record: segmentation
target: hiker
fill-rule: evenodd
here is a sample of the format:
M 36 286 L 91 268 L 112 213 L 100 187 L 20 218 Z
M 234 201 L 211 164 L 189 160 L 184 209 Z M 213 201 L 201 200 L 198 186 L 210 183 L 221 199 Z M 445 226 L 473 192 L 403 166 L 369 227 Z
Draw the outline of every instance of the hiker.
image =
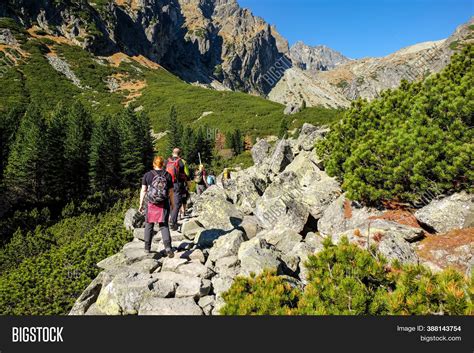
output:
M 188 176 L 187 163 L 180 157 L 181 151 L 179 148 L 174 148 L 171 157 L 167 160 L 166 165 L 166 171 L 171 175 L 173 183 L 173 199 L 174 203 L 171 212 L 171 217 L 170 226 L 172 230 L 177 231 L 178 229 L 178 220 L 179 212 L 181 208 L 182 204 L 182 197 L 185 192 L 187 186 Z
M 225 168 L 223 172 L 222 180 L 222 184 L 224 188 L 226 187 L 228 182 L 231 178 L 230 170 L 227 168 Z
M 208 187 L 206 179 L 206 173 L 203 165 L 201 163 L 198 168 L 195 172 L 194 175 L 194 181 L 196 184 L 196 194 L 201 195 L 207 188 Z
M 153 162 L 153 169 L 144 175 L 142 181 L 142 186 L 140 194 L 140 204 L 139 211 L 145 214 L 145 233 L 144 237 L 145 245 L 145 253 L 151 253 L 151 245 L 154 233 L 154 225 L 158 223 L 165 249 L 166 255 L 171 258 L 174 256 L 172 248 L 169 226 L 169 222 L 170 210 L 173 205 L 173 184 L 171 175 L 164 169 L 164 157 L 156 156 Z
M 209 187 L 216 184 L 216 179 L 215 175 L 213 171 L 210 171 L 208 176 L 207 177 L 207 183 L 208 187 Z

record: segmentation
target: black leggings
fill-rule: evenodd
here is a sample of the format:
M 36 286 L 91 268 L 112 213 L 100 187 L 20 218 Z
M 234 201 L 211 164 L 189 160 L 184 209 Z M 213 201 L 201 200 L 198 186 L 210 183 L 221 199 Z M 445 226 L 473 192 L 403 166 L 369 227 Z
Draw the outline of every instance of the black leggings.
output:
M 159 223 L 159 231 L 161 232 L 162 238 L 163 243 L 166 250 L 171 250 L 171 238 L 169 229 L 168 222 L 164 223 Z M 154 227 L 155 223 L 146 223 L 145 226 L 145 236 L 144 234 L 145 248 L 147 250 L 151 250 L 151 243 L 153 238 L 154 232 Z

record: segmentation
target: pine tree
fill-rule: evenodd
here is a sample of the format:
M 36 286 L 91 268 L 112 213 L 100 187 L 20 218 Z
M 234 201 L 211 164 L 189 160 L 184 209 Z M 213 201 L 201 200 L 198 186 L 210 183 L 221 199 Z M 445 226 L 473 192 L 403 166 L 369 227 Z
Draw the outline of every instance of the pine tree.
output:
M 24 114 L 24 110 L 19 107 L 14 107 L 8 111 L 0 113 L 0 182 L 3 178 L 3 175 L 6 167 L 11 146 L 14 140 L 16 130 L 17 130 L 20 123 L 21 119 Z
M 89 189 L 89 163 L 90 143 L 92 131 L 92 120 L 90 115 L 80 103 L 75 103 L 68 111 L 66 122 L 64 148 L 65 170 L 65 182 L 66 194 L 68 198 L 74 198 L 85 195 Z
M 9 194 L 16 198 L 12 202 L 21 201 L 32 203 L 41 202 L 44 194 L 45 162 L 47 157 L 45 152 L 44 143 L 44 138 L 46 131 L 46 124 L 44 118 L 36 105 L 32 104 L 28 109 L 20 124 L 13 143 L 5 172 L 5 181 Z
M 168 141 L 167 156 L 171 155 L 174 148 L 180 147 L 181 143 L 181 137 L 180 133 L 182 133 L 183 129 L 178 120 L 176 110 L 173 105 L 170 110 L 168 121 Z
M 110 117 L 102 117 L 95 125 L 93 131 L 91 141 L 91 149 L 89 159 L 90 173 L 90 178 L 91 186 L 94 191 L 100 191 L 105 192 L 108 190 L 121 187 L 120 159 L 121 151 L 120 136 L 117 127 L 117 119 Z
M 286 118 L 282 118 L 281 122 L 280 123 L 279 131 L 279 135 L 278 135 L 280 139 L 285 138 L 286 138 L 288 132 L 289 126 L 288 121 Z
M 65 166 L 65 138 L 66 116 L 66 110 L 59 104 L 51 116 L 47 124 L 47 129 L 45 137 L 45 151 L 47 157 L 45 161 L 45 194 L 50 198 L 57 201 L 64 198 L 64 184 L 66 175 Z
M 181 141 L 182 155 L 185 160 L 189 163 L 193 161 L 194 155 L 193 157 L 195 145 L 195 135 L 193 129 L 189 127 L 186 127 L 183 132 L 182 138 Z
M 138 185 L 140 178 L 144 173 L 145 169 L 143 148 L 142 141 L 145 136 L 142 135 L 143 130 L 142 123 L 130 107 L 121 113 L 118 118 L 118 128 L 120 139 L 121 150 L 120 159 L 120 168 L 122 181 L 122 185 L 126 187 L 134 187 Z
M 154 146 L 153 137 L 151 133 L 151 126 L 149 117 L 144 113 L 137 114 L 137 118 L 140 124 L 139 141 L 141 142 L 141 146 L 142 162 L 145 170 L 151 169 L 154 156 L 155 152 Z

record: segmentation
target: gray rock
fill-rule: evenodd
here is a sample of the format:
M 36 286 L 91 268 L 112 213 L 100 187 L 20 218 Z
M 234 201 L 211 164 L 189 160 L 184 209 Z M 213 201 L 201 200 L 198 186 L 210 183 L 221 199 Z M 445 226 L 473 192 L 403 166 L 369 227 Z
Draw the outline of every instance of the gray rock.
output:
M 245 234 L 247 240 L 254 238 L 261 229 L 255 216 L 244 216 L 243 220 L 240 226 L 243 230 Z
M 259 165 L 267 158 L 271 148 L 271 146 L 265 139 L 261 139 L 256 142 L 256 143 L 252 148 L 251 152 L 253 161 L 255 165 Z
M 291 115 L 299 113 L 301 111 L 301 107 L 300 105 L 296 105 L 292 104 L 285 107 L 284 112 L 285 115 Z
M 362 227 L 346 231 L 338 234 L 332 237 L 333 241 L 337 244 L 344 235 L 349 239 L 349 241 L 358 245 L 363 248 L 367 249 L 368 247 L 367 240 L 370 246 L 374 245 L 382 255 L 383 255 L 389 260 L 397 260 L 401 263 L 418 263 L 418 257 L 409 242 L 404 239 L 402 233 L 400 233 L 400 225 L 396 223 L 382 220 L 376 220 Z
M 208 279 L 213 276 L 214 273 L 207 267 L 200 263 L 199 261 L 195 262 L 192 261 L 190 262 L 182 265 L 177 268 L 177 272 L 186 275 L 195 277 L 199 277 L 203 278 Z
M 230 257 L 225 257 L 217 259 L 214 266 L 214 271 L 221 277 L 235 278 L 240 272 L 240 262 L 237 256 L 228 256 Z
M 212 284 L 213 286 L 214 292 L 218 298 L 219 297 L 223 295 L 222 294 L 229 290 L 233 283 L 233 278 L 227 277 L 223 277 L 219 276 L 215 276 L 212 280 Z
M 276 249 L 284 254 L 289 253 L 294 248 L 296 244 L 300 243 L 304 238 L 298 233 L 289 228 L 283 227 L 277 227 L 270 230 L 265 230 L 257 234 L 257 237 L 263 239 L 268 243 L 276 247 Z
M 96 302 L 97 309 L 108 315 L 122 315 L 137 314 L 142 300 L 151 293 L 152 284 L 157 280 L 150 275 L 122 272 L 115 277 L 110 283 L 101 290 Z
M 216 240 L 214 242 L 213 246 L 210 250 L 208 260 L 215 262 L 217 259 L 237 255 L 240 245 L 245 241 L 244 236 L 242 231 L 238 230 L 235 230 L 230 233 L 222 236 Z
M 266 269 L 276 269 L 278 272 L 281 268 L 280 254 L 274 247 L 267 243 L 264 239 L 254 238 L 249 241 L 242 243 L 238 253 L 238 259 L 240 260 L 241 268 L 240 274 L 247 276 L 254 272 L 257 276 Z
M 204 315 L 209 316 L 212 314 L 212 311 L 215 305 L 215 300 L 214 296 L 206 296 L 199 299 L 198 304 L 201 308 L 204 313 Z
M 321 218 L 318 221 L 318 231 L 323 235 L 327 235 L 329 236 L 362 226 L 366 224 L 370 221 L 369 218 L 382 215 L 382 212 L 372 208 L 362 207 L 346 199 L 345 195 L 341 195 L 328 206 L 324 211 Z
M 456 229 L 461 229 L 474 227 L 474 196 L 465 192 L 460 192 L 439 200 L 435 200 L 415 213 L 415 217 L 422 223 L 430 227 L 439 233 L 444 233 Z
M 144 217 L 135 209 L 128 209 L 126 213 L 124 219 L 124 225 L 127 230 L 133 230 L 136 228 L 142 228 L 144 224 Z
M 184 237 L 190 240 L 194 240 L 197 234 L 204 230 L 203 226 L 197 220 L 193 219 L 183 224 L 182 229 L 182 233 Z
M 281 140 L 277 142 L 277 143 L 271 156 L 267 159 L 266 164 L 268 162 L 269 170 L 275 174 L 277 174 L 285 170 L 286 167 L 292 162 L 293 158 L 293 154 L 292 150 L 291 145 L 287 140 Z
M 237 208 L 243 214 L 247 215 L 252 214 L 256 204 L 256 202 L 260 196 L 260 189 L 265 188 L 267 183 L 264 176 L 263 178 L 258 176 L 255 167 L 252 167 L 241 172 L 234 173 L 233 178 L 227 182 L 226 189 L 226 193 L 229 198 Z
M 185 264 L 189 262 L 187 259 L 180 258 L 175 256 L 174 258 L 164 258 L 162 266 L 162 271 L 174 272 L 178 272 L 179 268 Z
M 152 291 L 152 295 L 157 297 L 164 298 L 169 298 L 174 296 L 176 291 L 177 283 L 173 281 L 169 280 L 158 280 L 157 282 L 153 283 Z
M 154 274 L 154 278 L 158 281 L 168 281 L 176 284 L 175 297 L 192 297 L 197 299 L 204 296 L 208 295 L 211 289 L 211 283 L 209 280 L 177 273 L 164 271 L 166 272 L 162 272 Z
M 193 260 L 198 261 L 203 264 L 206 262 L 206 257 L 202 250 L 198 249 L 193 249 L 195 250 L 190 251 L 188 255 L 187 253 L 187 257 L 191 260 Z
M 103 287 L 110 283 L 111 277 L 105 272 L 100 272 L 98 276 L 94 279 L 82 293 L 76 301 L 74 305 L 69 314 L 70 315 L 85 315 L 89 311 L 91 306 L 94 305 Z
M 314 149 L 316 142 L 324 137 L 330 130 L 327 128 L 319 128 L 307 123 L 305 123 L 302 128 L 299 136 L 296 142 L 295 147 L 296 151 L 302 150 L 305 151 L 311 151 Z
M 97 267 L 98 267 L 104 270 L 112 270 L 119 267 L 127 264 L 128 263 L 128 259 L 127 258 L 123 253 L 119 252 L 119 253 L 113 255 L 97 263 Z
M 233 229 L 242 222 L 243 214 L 232 203 L 228 201 L 224 189 L 217 186 L 211 186 L 202 194 L 193 207 L 193 213 L 198 216 L 198 220 L 206 230 L 221 230 L 228 231 Z M 197 233 L 196 237 L 203 233 L 202 231 Z
M 193 298 L 167 298 L 149 297 L 141 304 L 138 313 L 140 315 L 155 315 L 159 316 L 163 315 L 198 316 L 203 315 L 203 311 L 201 309 L 196 303 Z
M 10 29 L 4 28 L 0 28 L 0 44 L 7 45 L 16 45 L 17 43 L 16 39 L 15 38 L 11 32 Z
M 207 248 L 212 247 L 213 244 L 215 240 L 216 240 L 220 237 L 228 233 L 229 232 L 219 229 L 205 229 L 196 235 L 196 239 L 195 237 L 194 242 L 195 243 L 200 247 Z
M 265 191 L 263 195 L 257 202 L 255 214 L 260 226 L 265 229 L 272 229 L 276 227 L 288 227 L 298 233 L 303 230 L 307 222 L 309 215 L 309 208 L 301 202 L 302 196 L 296 176 L 293 172 L 285 172 L 280 175 Z

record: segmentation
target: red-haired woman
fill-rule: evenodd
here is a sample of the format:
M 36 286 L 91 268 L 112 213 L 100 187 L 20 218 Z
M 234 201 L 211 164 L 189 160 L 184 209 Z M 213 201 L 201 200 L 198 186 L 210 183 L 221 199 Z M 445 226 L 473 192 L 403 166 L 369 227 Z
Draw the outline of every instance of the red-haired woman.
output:
M 140 212 L 145 211 L 145 252 L 150 254 L 154 227 L 155 223 L 158 223 L 166 253 L 170 257 L 174 256 L 171 244 L 171 239 L 169 227 L 169 219 L 173 201 L 173 184 L 171 175 L 165 170 L 163 157 L 158 156 L 154 158 L 153 166 L 153 170 L 148 172 L 143 176 L 140 197 Z

